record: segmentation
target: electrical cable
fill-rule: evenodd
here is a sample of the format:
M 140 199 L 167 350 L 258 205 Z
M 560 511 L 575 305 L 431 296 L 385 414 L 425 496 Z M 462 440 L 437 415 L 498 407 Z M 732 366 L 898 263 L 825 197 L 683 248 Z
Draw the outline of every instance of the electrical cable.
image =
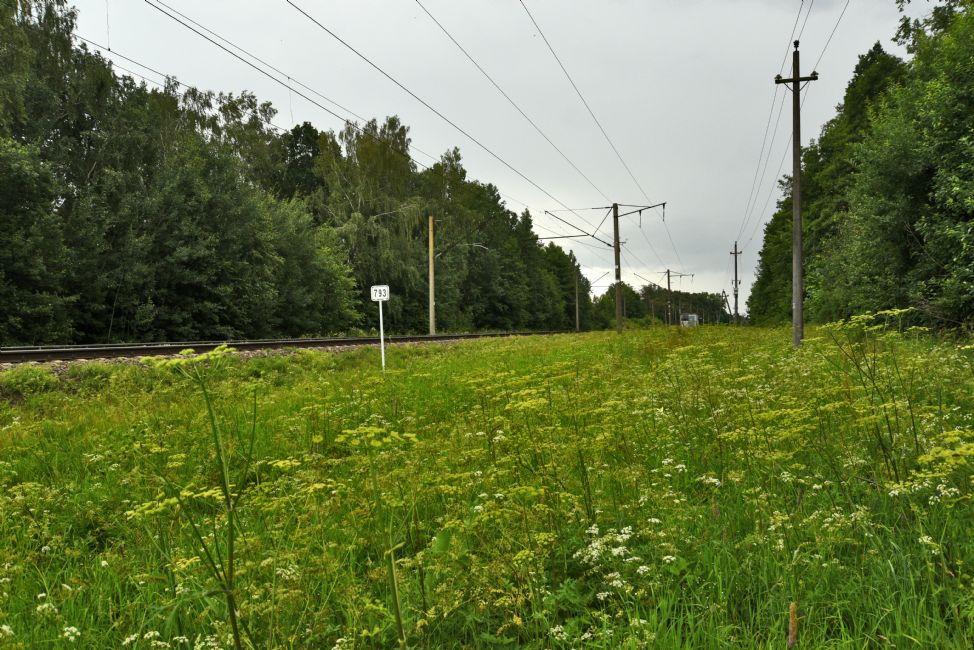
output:
M 214 37 L 280 75 L 323 100 L 361 121 L 365 124 L 368 120 L 349 109 L 301 82 L 263 59 L 219 34 L 188 16 L 172 7 L 162 0 L 154 0 L 158 4 Z
M 195 28 L 149 0 L 143 0 L 150 6 L 211 43 L 268 78 L 318 107 L 361 134 L 365 134 L 363 130 L 354 123 L 300 91 L 239 55 Z M 430 167 L 416 160 L 410 156 L 387 145 L 389 149 L 406 158 L 424 169 L 430 169 Z
M 281 80 L 276 78 L 249 61 L 193 28 L 161 8 L 146 0 L 146 3 L 175 21 L 262 74 L 320 108 L 331 115 L 337 118 L 361 134 L 363 131 L 355 124 L 319 103 Z M 180 14 L 183 18 L 234 48 L 282 75 L 287 76 L 296 83 L 300 83 L 258 57 L 221 36 L 212 30 L 189 18 Z M 196 89 L 194 87 L 180 82 L 174 78 L 117 52 L 112 53 L 117 56 L 164 78 L 170 78 L 177 84 L 183 87 Z M 396 154 L 403 156 L 422 169 L 428 170 L 432 168 L 407 155 L 390 147 Z M 309 87 L 303 86 L 313 93 L 355 116 L 360 117 L 353 112 L 330 100 Z M 499 195 L 509 200 L 524 206 L 530 210 L 530 206 L 508 195 L 498 191 Z M 93 41 L 78 36 L 78 38 L 98 48 L 108 51 L 105 47 Z M 409 144 L 410 148 L 434 160 L 438 160 L 431 155 Z M 287 130 L 262 119 L 267 124 L 280 131 Z M 576 242 L 597 250 L 601 250 L 600 248 L 585 242 Z M 136 75 L 152 83 L 158 83 L 140 75 Z M 158 4 L 164 4 L 160 0 Z M 547 228 L 548 232 L 554 232 Z
M 793 134 L 789 138 L 776 174 L 773 178 L 776 179 L 780 178 L 790 148 L 793 142 Z M 747 247 L 754 238 L 762 222 L 758 219 L 752 232 L 745 245 L 741 247 L 741 252 Z M 770 202 L 770 199 L 774 192 L 775 184 L 773 184 L 769 191 L 768 196 L 762 209 L 761 214 L 765 213 Z M 808 90 L 809 86 L 806 84 L 799 108 L 803 108 L 808 95 Z
M 612 208 L 610 207 L 607 211 L 603 219 L 593 233 L 597 235 L 599 231 L 604 224 L 608 217 L 612 212 Z
M 825 54 L 846 12 L 850 5 L 851 0 L 847 0 L 847 1 L 843 8 L 817 61 L 812 70 L 817 70 L 818 66 Z
M 524 2 L 524 0 L 520 0 L 521 4 L 528 16 L 547 46 L 549 50 L 595 123 L 625 169 L 646 200 L 652 203 L 653 201 L 648 196 L 604 128 L 559 57 L 536 20 Z
M 105 46 L 75 33 L 72 36 L 98 49 L 112 57 L 118 57 L 132 64 L 149 71 L 179 86 L 198 92 L 203 92 L 197 87 L 180 81 L 173 76 L 161 72 L 136 60 L 122 54 L 115 50 L 110 50 Z M 120 65 L 110 58 L 108 60 L 113 67 L 164 89 L 165 83 L 154 80 Z M 288 130 L 262 117 L 258 114 L 253 115 L 259 119 L 267 125 L 279 132 L 285 132 Z
M 802 37 L 809 18 L 813 8 L 815 0 L 811 0 L 810 5 L 804 19 L 801 30 L 799 32 L 798 36 L 796 40 L 800 41 Z
M 220 44 L 185 23 L 166 11 L 146 0 L 147 4 L 179 23 L 248 65 L 264 75 L 322 109 L 341 120 L 359 133 L 363 133 L 361 128 L 293 88 L 289 83 L 285 83 Z M 313 89 L 302 84 L 286 73 L 218 34 L 212 30 L 176 10 L 171 11 L 197 27 L 249 57 L 273 70 L 325 100 L 356 117 L 365 120 L 352 111 L 331 100 Z M 409 159 L 413 163 L 422 168 L 428 170 L 433 168 L 389 146 L 390 150 Z M 530 210 L 528 205 L 498 191 L 499 195 L 522 205 Z M 409 144 L 410 148 L 434 160 L 438 160 L 431 155 Z M 156 0 L 158 4 L 170 9 L 162 0 Z
M 556 203 L 565 208 L 569 207 L 497 154 L 483 143 L 416 94 L 374 62 L 296 4 L 291 0 L 284 0 L 309 20 L 360 58 L 393 83 L 474 143 L 492 157 Z M 586 221 L 580 215 L 576 214 L 579 219 Z
M 780 87 L 775 84 L 773 92 L 772 102 L 768 117 L 750 192 L 747 199 L 741 225 L 736 239 L 740 239 L 746 228 L 746 223 L 753 208 L 752 201 L 756 200 L 759 195 L 758 186 L 759 173 L 762 167 L 762 163 L 765 159 L 765 151 L 770 158 L 770 151 L 773 146 L 774 136 L 771 145 L 767 145 L 771 122 L 778 99 Z M 778 74 L 782 74 L 791 48 L 803 8 L 804 0 L 802 0 L 797 13 L 782 62 Z M 780 121 L 781 111 L 785 103 L 783 98 L 778 120 Z M 774 134 L 777 135 L 778 123 L 776 123 Z M 767 163 L 765 160 L 764 164 L 766 172 Z M 763 173 L 760 177 L 763 185 Z
M 536 123 L 503 89 L 470 54 L 426 7 L 420 0 L 414 0 L 427 15 L 494 87 L 548 143 L 589 185 L 607 201 L 611 201 L 601 189 L 564 153 Z
M 648 245 L 651 251 L 660 263 L 661 265 L 666 266 L 665 262 L 664 262 L 649 238 L 642 227 L 640 225 L 639 230 L 642 236 Z
M 169 75 L 117 51 L 110 50 L 104 45 L 75 33 L 74 37 L 108 54 L 112 57 L 117 57 L 148 71 L 183 88 L 201 92 L 198 87 L 179 81 L 175 76 Z M 124 67 L 113 61 L 110 61 L 114 67 L 142 80 L 165 89 L 165 81 L 161 82 L 147 77 L 144 75 Z M 272 128 L 280 132 L 287 132 L 288 130 L 269 121 L 257 115 L 259 119 Z M 522 205 L 530 210 L 530 206 L 510 196 L 498 191 L 499 195 L 509 200 Z M 561 237 L 562 234 L 536 223 L 536 227 Z M 389 214 L 399 213 L 403 210 L 398 210 L 371 216 L 385 216 Z M 576 242 L 589 247 L 601 251 L 602 249 L 593 245 L 582 242 Z M 421 153 L 427 154 L 417 149 Z
M 787 103 L 787 88 L 782 92 L 782 101 L 779 107 L 774 129 L 772 133 L 772 137 L 767 148 L 767 155 L 764 157 L 763 166 L 759 165 L 760 173 L 756 178 L 760 179 L 759 185 L 755 186 L 754 201 L 750 205 L 740 226 L 736 239 L 740 240 L 746 231 L 751 219 L 754 217 L 754 211 L 757 206 L 756 201 L 759 199 L 761 187 L 764 185 L 775 142 L 779 133 L 779 128 L 784 109 Z
M 519 0 L 526 13 L 571 85 L 584 106 L 624 168 L 647 202 L 653 202 L 626 162 L 573 79 L 569 73 L 535 18 L 528 8 L 523 0 Z M 684 266 L 681 258 L 667 224 L 664 219 L 663 223 L 670 245 L 680 266 Z M 685 266 L 682 270 L 686 271 Z
M 776 174 L 774 178 L 779 179 L 784 166 L 787 159 L 792 142 L 792 138 L 790 136 L 785 148 Z M 759 217 L 755 222 L 750 236 L 745 243 L 740 249 L 742 251 L 746 249 L 754 238 L 762 222 Z M 760 214 L 764 214 L 768 207 L 770 200 L 774 193 L 777 183 L 774 183 L 770 189 L 763 207 Z

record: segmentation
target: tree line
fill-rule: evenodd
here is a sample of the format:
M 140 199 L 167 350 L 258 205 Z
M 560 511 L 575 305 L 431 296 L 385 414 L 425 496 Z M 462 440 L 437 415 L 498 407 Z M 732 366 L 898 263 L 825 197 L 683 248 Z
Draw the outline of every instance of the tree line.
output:
M 216 94 L 182 86 L 173 79 L 157 90 L 118 72 L 101 55 L 73 42 L 76 15 L 63 0 L 0 0 L 0 344 L 222 339 L 347 333 L 373 327 L 375 308 L 368 296 L 370 284 L 389 284 L 393 293 L 387 317 L 392 332 L 421 332 L 427 329 L 427 216 L 435 216 L 437 322 L 441 330 L 572 329 L 575 325 L 576 277 L 582 327 L 594 325 L 590 286 L 573 255 L 553 244 L 543 245 L 533 231 L 531 213 L 510 211 L 493 185 L 468 178 L 458 149 L 448 151 L 426 169 L 409 159 L 409 129 L 395 117 L 323 131 L 306 122 L 284 131 L 271 126 L 276 110 L 251 94 Z
M 732 318 L 727 309 L 727 303 L 723 295 L 709 292 L 690 292 L 679 290 L 670 291 L 658 285 L 648 284 L 637 289 L 624 282 L 620 285 L 623 315 L 626 322 L 638 326 L 650 326 L 660 324 L 679 325 L 682 314 L 696 314 L 700 324 L 719 324 L 732 322 Z M 615 326 L 615 283 L 609 287 L 608 291 L 594 300 L 592 322 L 593 327 L 599 329 L 608 329 Z
M 814 322 L 834 321 L 862 312 L 894 308 L 913 308 L 917 321 L 932 326 L 962 326 L 974 319 L 974 64 L 974 5 L 968 0 L 940 1 L 922 21 L 903 18 L 895 39 L 909 51 L 908 62 L 888 53 L 878 44 L 861 56 L 835 117 L 825 125 L 818 139 L 802 150 L 802 203 L 805 230 L 806 316 Z M 748 303 L 750 319 L 759 324 L 787 321 L 791 314 L 791 178 L 780 180 L 783 195 L 765 231 L 756 278 Z M 901 9 L 910 0 L 896 0 Z

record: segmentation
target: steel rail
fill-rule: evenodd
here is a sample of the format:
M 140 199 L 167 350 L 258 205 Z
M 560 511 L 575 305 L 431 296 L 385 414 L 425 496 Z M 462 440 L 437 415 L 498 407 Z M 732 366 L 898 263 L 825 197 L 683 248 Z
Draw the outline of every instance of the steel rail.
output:
M 12 363 L 128 358 L 179 354 L 182 350 L 191 349 L 197 353 L 210 351 L 221 345 L 227 345 L 239 351 L 245 351 L 296 348 L 334 348 L 379 345 L 379 337 L 366 337 L 245 340 L 182 342 L 159 342 L 155 343 L 0 347 L 0 363 Z M 484 338 L 497 338 L 559 334 L 568 332 L 543 331 L 539 332 L 507 332 L 428 335 L 403 335 L 386 337 L 387 344 L 442 342 Z

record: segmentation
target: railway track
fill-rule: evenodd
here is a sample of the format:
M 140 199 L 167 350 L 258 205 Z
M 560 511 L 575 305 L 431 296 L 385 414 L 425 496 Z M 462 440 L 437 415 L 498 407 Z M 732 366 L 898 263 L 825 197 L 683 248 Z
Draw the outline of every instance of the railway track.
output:
M 379 337 L 348 337 L 340 338 L 274 339 L 260 340 L 186 342 L 90 345 L 46 346 L 0 347 L 0 364 L 74 360 L 118 358 L 130 358 L 146 356 L 173 355 L 190 348 L 197 352 L 206 352 L 225 344 L 242 351 L 294 348 L 338 348 L 375 345 L 379 345 Z M 562 332 L 505 332 L 493 333 L 385 336 L 386 344 L 438 342 L 485 338 L 499 338 L 515 336 L 531 336 L 557 334 Z

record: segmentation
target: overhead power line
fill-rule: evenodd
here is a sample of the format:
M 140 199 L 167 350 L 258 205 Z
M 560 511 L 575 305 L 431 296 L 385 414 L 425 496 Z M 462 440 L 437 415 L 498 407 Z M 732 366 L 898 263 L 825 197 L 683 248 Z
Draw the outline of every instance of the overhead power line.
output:
M 647 201 L 652 202 L 626 162 L 592 109 L 572 77 L 569 73 L 543 31 L 523 0 L 519 0 L 522 6 L 564 74 L 607 142 L 616 155 L 618 159 Z
M 257 71 L 268 78 L 298 95 L 344 123 L 360 134 L 365 134 L 359 126 L 291 86 L 290 82 L 295 81 L 293 77 L 275 67 L 194 20 L 180 13 L 179 16 L 188 21 L 191 25 L 165 9 L 149 1 L 145 0 L 147 4 L 168 17 Z M 208 36 L 192 26 L 193 25 L 204 31 L 273 70 L 288 79 L 287 83 L 274 76 Z M 407 159 L 422 169 L 429 170 L 433 168 L 394 148 L 384 141 L 380 142 L 391 151 Z M 345 108 L 314 90 L 304 86 L 311 92 L 354 116 L 359 117 L 357 114 Z M 421 150 L 410 143 L 409 148 L 435 161 L 437 158 Z M 498 191 L 501 196 L 525 207 L 530 206 L 508 195 Z M 143 65 L 147 69 L 161 75 L 163 74 Z M 137 65 L 142 65 L 129 59 Z
M 817 70 L 818 66 L 821 62 L 843 18 L 852 0 L 847 0 L 839 16 L 815 65 L 812 70 Z
M 534 129 L 589 185 L 607 201 L 611 201 L 608 197 L 551 139 L 537 124 L 509 95 L 473 57 L 426 7 L 420 0 L 415 0 L 416 3 L 447 37 L 466 57 L 491 84 L 517 111 Z
M 548 49 L 567 79 L 604 138 L 617 157 L 619 161 L 643 196 L 649 204 L 653 202 L 614 143 L 564 64 L 560 58 L 537 21 L 523 0 L 519 0 L 527 15 L 546 45 Z M 663 224 L 668 240 L 679 265 L 685 270 L 685 268 L 670 231 L 664 219 Z
M 145 0 L 148 5 L 227 53 L 276 83 L 284 87 L 342 122 L 360 134 L 365 133 L 358 125 L 311 98 L 292 86 L 291 83 L 300 84 L 303 88 L 354 116 L 365 121 L 361 116 L 326 97 L 314 89 L 299 82 L 282 70 L 268 63 L 263 59 L 182 13 L 175 11 L 169 12 L 170 7 L 159 0 L 158 4 L 164 6 L 164 8 Z M 128 57 L 120 54 L 116 51 L 111 51 L 115 55 L 158 75 L 166 78 L 170 78 L 179 85 L 189 88 L 195 87 L 177 81 L 173 75 L 168 75 Z M 381 140 L 379 142 L 392 152 L 408 160 L 422 169 L 433 171 L 436 170 Z M 219 40 L 277 73 L 287 78 L 287 82 L 274 76 L 213 39 Z M 528 204 L 498 190 L 501 197 L 530 209 Z M 410 149 L 435 161 L 439 159 L 409 143 Z M 77 37 L 105 51 L 109 50 L 103 46 L 79 36 Z M 286 131 L 286 129 L 263 120 L 275 129 Z M 599 248 L 583 242 L 576 242 L 591 248 Z M 539 224 L 534 224 L 540 228 L 561 235 L 543 227 Z M 151 83 L 157 83 L 148 79 Z M 212 35 L 211 39 L 207 34 Z M 144 79 L 141 75 L 136 75 Z
M 590 233 L 558 216 L 549 211 L 545 211 L 546 214 L 559 221 L 577 230 L 585 235 L 602 243 L 610 247 L 613 245 L 598 237 L 596 234 Z
M 285 0 L 291 6 L 326 33 L 336 40 L 397 86 L 447 123 L 499 162 L 560 206 L 567 208 L 568 206 L 519 170 L 456 123 L 419 96 L 374 62 L 291 0 Z M 585 220 L 581 216 L 576 214 L 579 219 Z
M 801 40 L 808 22 L 808 20 L 813 9 L 815 0 L 811 0 L 808 10 L 806 13 L 801 29 L 796 40 Z
M 838 16 L 827 40 L 812 70 L 817 70 L 819 65 L 823 59 L 836 33 L 838 28 L 844 17 L 851 3 L 851 0 L 847 0 Z M 786 144 L 785 152 L 776 174 L 772 179 L 772 185 L 770 189 L 766 200 L 761 211 L 758 215 L 762 214 L 766 211 L 774 192 L 777 181 L 781 174 L 785 160 L 787 159 L 788 145 L 792 144 L 790 138 L 787 146 Z M 762 223 L 759 215 L 757 219 L 757 220 L 744 246 L 747 247 L 756 235 Z M 739 240 L 747 228 L 747 222 L 749 219 L 748 217 L 742 224 L 738 234 Z M 771 154 L 771 150 L 769 146 L 768 153 L 768 159 L 764 164 L 766 170 Z M 807 89 L 802 99 L 802 106 L 807 98 Z M 796 18 L 796 26 L 801 13 L 801 7 Z M 781 111 L 785 105 L 783 100 L 779 115 L 780 121 Z M 779 75 L 783 71 L 784 65 L 784 61 L 780 70 Z M 755 200 L 759 195 L 755 195 Z M 809 13 L 812 7 L 810 5 Z M 762 180 L 764 175 L 762 172 Z M 752 208 L 756 207 L 756 203 Z M 815 2 L 812 0 L 812 4 Z
M 206 40 L 271 80 L 308 101 L 349 126 L 360 133 L 365 133 L 359 126 L 289 84 L 263 69 L 209 36 L 150 0 L 144 0 L 148 5 Z M 390 147 L 392 151 L 396 152 L 424 169 L 428 169 L 428 166 L 401 152 Z
M 776 84 L 773 88 L 772 101 L 768 116 L 757 163 L 745 207 L 744 212 L 737 236 L 739 240 L 747 227 L 747 223 L 754 208 L 752 202 L 756 201 L 760 193 L 758 180 L 761 179 L 762 185 L 767 165 L 765 152 L 770 159 L 770 152 L 777 134 L 784 103 L 784 93 Z M 778 74 L 782 74 L 788 58 L 804 5 L 804 0 L 799 6 Z M 781 106 L 770 145 L 768 145 L 768 137 L 771 132 L 771 123 L 780 93 L 783 97 Z M 764 164 L 765 172 L 760 172 Z
M 353 111 L 310 87 L 249 51 L 196 21 L 192 18 L 180 12 L 162 0 L 154 0 L 160 5 L 164 7 L 174 14 L 180 17 L 214 37 L 280 75 L 287 78 L 290 82 L 306 90 L 332 105 L 365 123 L 367 120 Z
M 117 57 L 161 77 L 164 81 L 160 82 L 123 67 L 110 58 L 109 60 L 113 67 L 133 76 L 165 89 L 165 81 L 167 80 L 181 87 L 201 92 L 198 87 L 179 81 L 175 76 L 164 73 L 139 61 L 122 54 L 116 50 L 111 49 L 94 41 L 75 33 L 71 36 L 101 50 L 108 57 Z M 280 132 L 287 132 L 286 128 L 279 126 L 255 113 L 256 117 L 270 127 Z

